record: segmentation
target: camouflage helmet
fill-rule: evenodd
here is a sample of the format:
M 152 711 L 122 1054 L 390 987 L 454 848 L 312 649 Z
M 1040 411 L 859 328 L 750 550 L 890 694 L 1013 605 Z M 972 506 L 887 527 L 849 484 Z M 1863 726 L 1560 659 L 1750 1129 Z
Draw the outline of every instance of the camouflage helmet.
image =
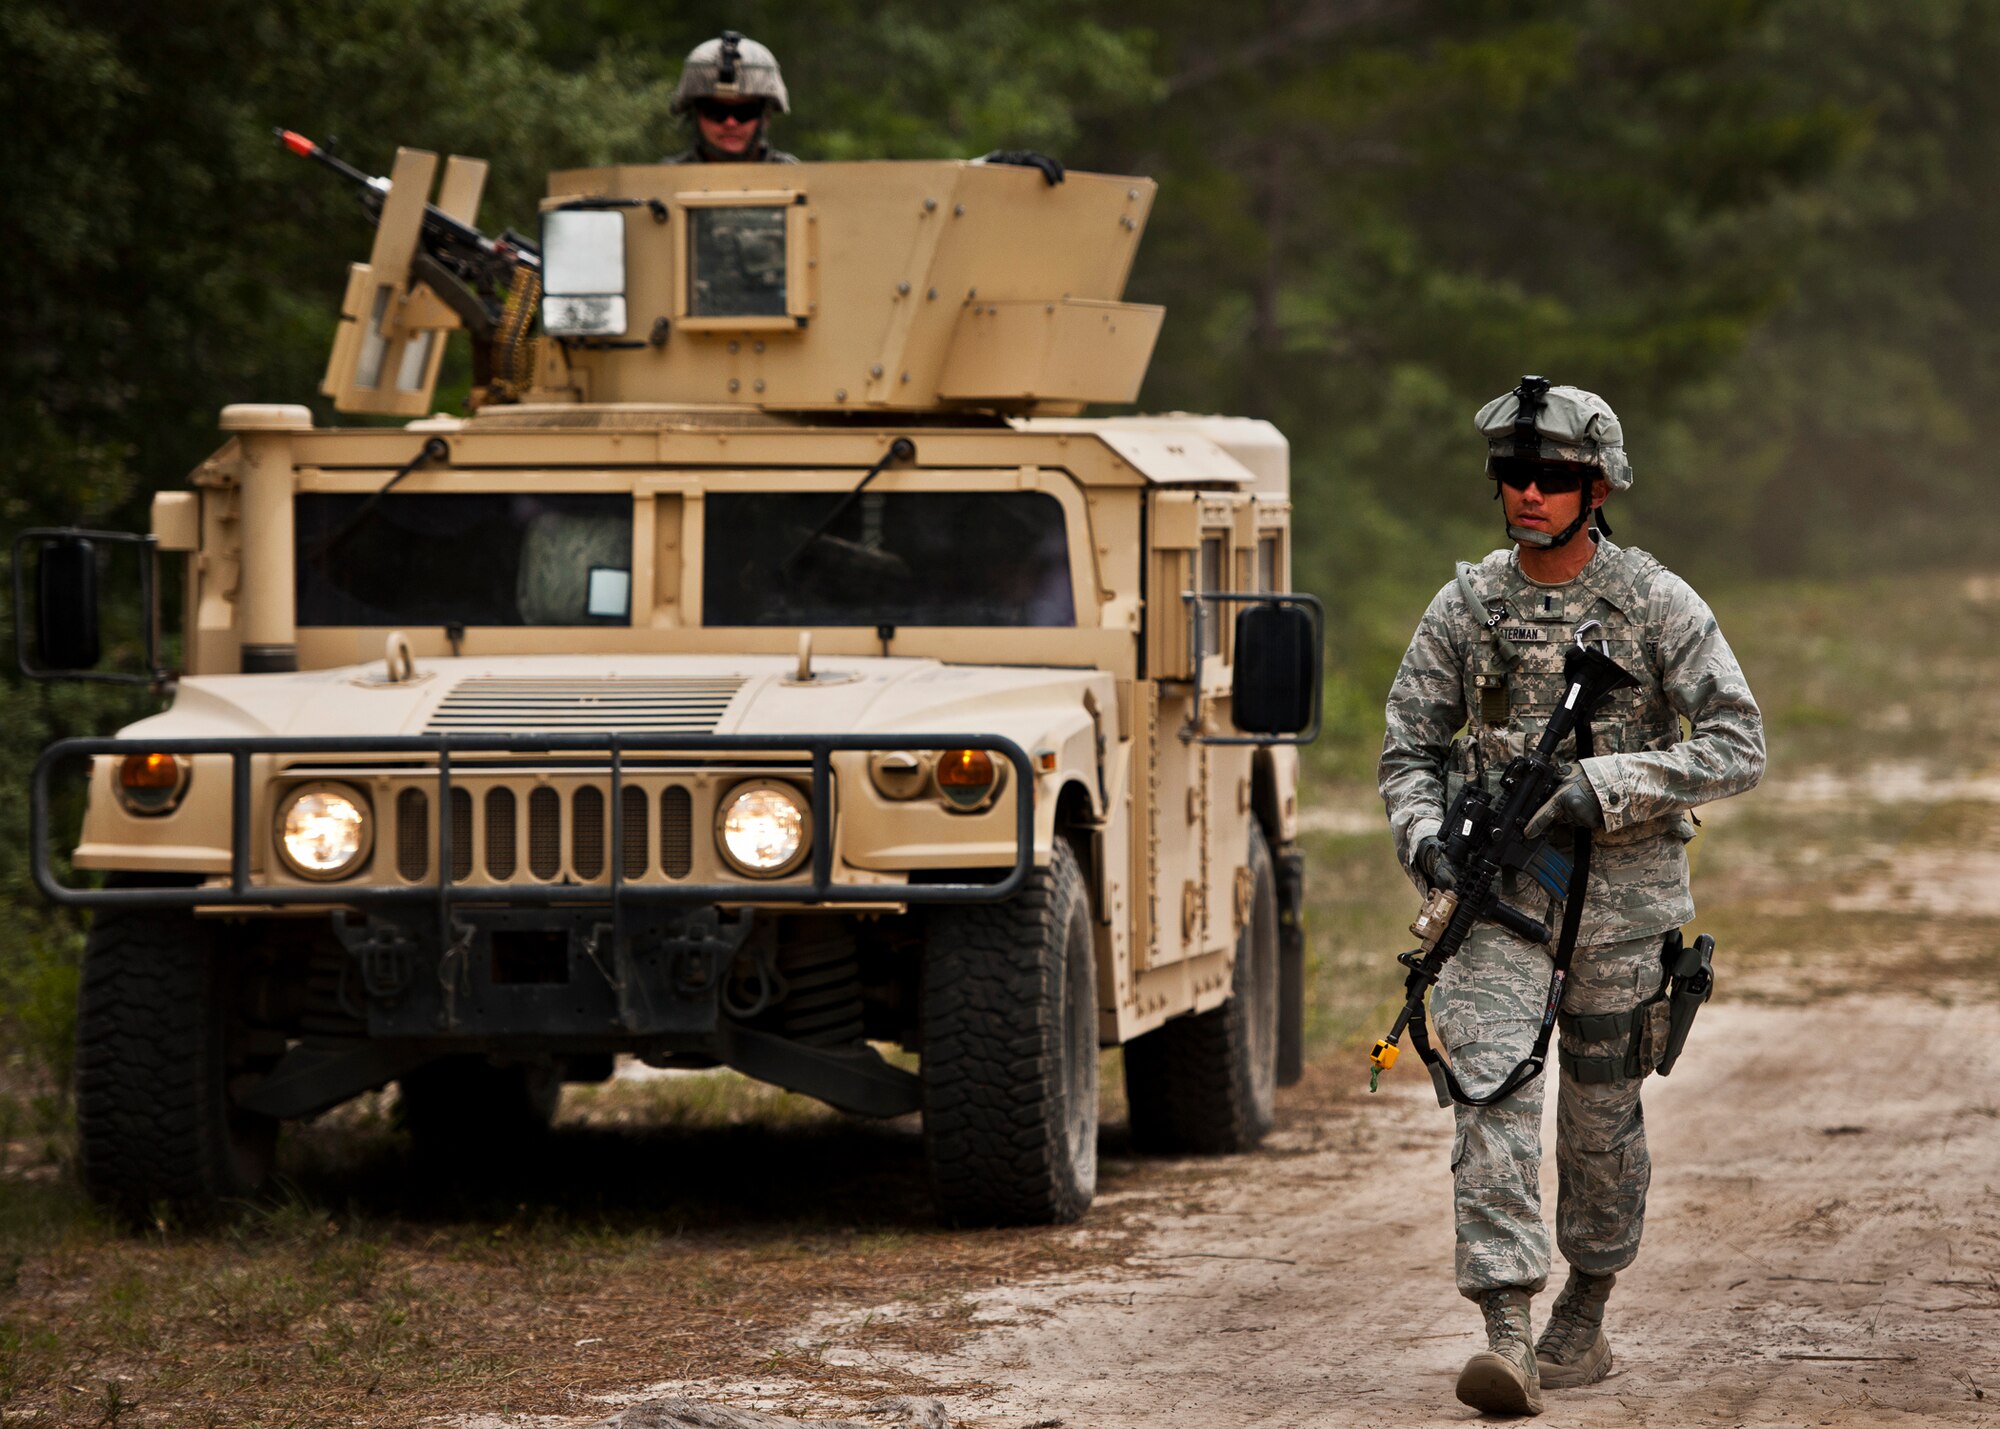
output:
M 1529 376 L 1514 390 L 1483 405 L 1474 422 L 1488 443 L 1487 475 L 1495 476 L 1494 459 L 1520 456 L 1531 460 L 1583 464 L 1598 468 L 1613 491 L 1626 491 L 1632 484 L 1631 468 L 1623 444 L 1622 426 L 1610 405 L 1596 394 L 1573 386 L 1551 386 L 1544 378 Z
M 687 57 L 671 102 L 671 113 L 682 116 L 699 100 L 711 98 L 725 100 L 762 99 L 778 112 L 788 112 L 788 96 L 777 59 L 769 48 L 732 30 L 724 30 L 720 36 L 697 45 Z

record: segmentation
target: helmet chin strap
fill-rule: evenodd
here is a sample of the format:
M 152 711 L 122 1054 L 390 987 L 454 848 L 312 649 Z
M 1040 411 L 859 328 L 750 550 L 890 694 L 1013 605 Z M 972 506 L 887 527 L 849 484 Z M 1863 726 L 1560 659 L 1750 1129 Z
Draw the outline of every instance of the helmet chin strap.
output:
M 1594 522 L 1596 529 L 1590 533 L 1593 542 L 1612 535 L 1612 530 L 1600 506 L 1583 509 L 1562 531 L 1552 534 L 1506 523 L 1505 530 L 1509 538 L 1518 543 L 1541 549 L 1554 549 L 1565 545 L 1581 531 L 1587 522 Z M 1497 501 L 1500 496 L 1499 485 L 1496 480 L 1494 496 Z
M 1508 524 L 1505 529 L 1509 537 L 1517 542 L 1538 548 L 1551 549 L 1564 546 L 1582 530 L 1592 512 L 1580 511 L 1576 518 L 1559 532 L 1552 535 L 1546 532 Z

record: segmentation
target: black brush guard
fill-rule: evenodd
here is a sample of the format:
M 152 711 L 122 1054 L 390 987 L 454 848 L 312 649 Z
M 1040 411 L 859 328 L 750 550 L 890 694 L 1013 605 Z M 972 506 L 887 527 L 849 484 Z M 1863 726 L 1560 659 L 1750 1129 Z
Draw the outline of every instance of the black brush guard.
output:
M 997 901 L 1016 892 L 1032 872 L 1034 852 L 1034 776 L 1026 753 L 1013 741 L 998 736 L 958 734 L 776 736 L 533 734 L 143 739 L 75 738 L 49 745 L 36 763 L 31 784 L 31 870 L 38 888 L 56 904 L 75 907 L 270 907 L 295 904 L 332 905 L 387 911 L 400 905 L 432 903 L 447 938 L 454 903 L 467 901 L 527 908 L 608 904 L 614 918 L 627 906 L 714 904 L 963 903 Z M 675 754 L 701 758 L 749 755 L 807 756 L 810 760 L 810 853 L 807 878 L 717 883 L 629 883 L 623 876 L 623 820 L 611 817 L 607 883 L 525 883 L 455 886 L 447 873 L 453 866 L 452 818 L 439 817 L 433 879 L 395 886 L 336 880 L 308 885 L 251 883 L 252 759 L 261 756 L 426 756 L 436 760 L 435 769 L 413 764 L 407 775 L 436 778 L 436 808 L 449 809 L 455 757 L 470 755 L 605 755 L 609 772 L 608 808 L 618 810 L 627 755 Z M 833 882 L 832 754 L 945 749 L 976 749 L 1003 756 L 1013 768 L 1016 859 L 998 882 L 859 884 Z M 83 888 L 60 883 L 50 857 L 50 783 L 57 767 L 67 760 L 146 753 L 230 756 L 232 771 L 229 880 L 226 885 L 160 888 Z M 505 773 L 505 764 L 480 763 L 480 774 Z
M 244 1108 L 277 1118 L 311 1115 L 452 1050 L 641 1049 L 702 1053 L 745 1073 L 863 1115 L 888 1118 L 918 1109 L 919 1079 L 866 1048 L 807 1047 L 722 1013 L 720 986 L 750 924 L 720 919 L 714 905 L 942 904 L 999 901 L 1018 891 L 1034 869 L 1034 779 L 1028 757 L 1014 741 L 988 735 L 758 737 L 576 734 L 468 735 L 225 739 L 70 739 L 49 746 L 36 764 L 31 787 L 31 867 L 36 884 L 53 902 L 72 907 L 264 908 L 307 903 L 365 913 L 358 925 L 336 911 L 335 923 L 368 991 L 364 1036 L 298 1040 L 259 1082 L 231 1094 Z M 609 811 L 619 809 L 627 755 L 810 757 L 811 850 L 805 879 L 711 883 L 632 883 L 623 878 L 624 821 L 611 816 L 607 883 L 453 885 L 452 818 L 439 817 L 433 880 L 388 887 L 367 884 L 259 885 L 251 883 L 252 763 L 257 756 L 415 756 L 435 759 L 397 773 L 436 781 L 438 809 L 449 809 L 455 757 L 580 754 L 603 755 L 609 767 Z M 998 881 L 847 885 L 832 881 L 834 753 L 968 748 L 1004 756 L 1015 778 L 1015 862 Z M 50 786 L 56 768 L 70 759 L 149 753 L 229 756 L 233 775 L 228 884 L 155 888 L 78 888 L 58 883 L 49 858 Z M 476 932 L 525 922 L 556 908 L 591 922 L 570 940 L 594 954 L 607 934 L 611 966 L 597 965 L 605 986 L 584 999 L 492 986 L 468 975 L 465 952 Z M 436 917 L 432 957 L 417 957 L 413 927 Z M 377 996 L 369 970 L 395 969 L 396 987 Z M 634 940 L 647 944 L 658 956 L 635 958 Z M 481 773 L 505 772 L 507 765 L 481 761 Z

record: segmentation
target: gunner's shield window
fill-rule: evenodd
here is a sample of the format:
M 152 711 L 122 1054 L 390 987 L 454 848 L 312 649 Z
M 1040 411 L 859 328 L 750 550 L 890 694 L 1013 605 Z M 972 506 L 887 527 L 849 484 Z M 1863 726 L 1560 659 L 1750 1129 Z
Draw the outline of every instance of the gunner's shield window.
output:
M 687 314 L 697 318 L 784 317 L 787 312 L 787 208 L 768 205 L 690 208 L 687 212 L 688 233 Z

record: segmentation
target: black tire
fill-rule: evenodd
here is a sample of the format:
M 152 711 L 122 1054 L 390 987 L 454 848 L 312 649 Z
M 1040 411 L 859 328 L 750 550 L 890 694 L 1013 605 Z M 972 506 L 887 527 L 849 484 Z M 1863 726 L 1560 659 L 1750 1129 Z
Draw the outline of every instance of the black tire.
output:
M 1037 871 L 1017 894 L 1003 903 L 944 907 L 931 916 L 923 971 L 921 1061 L 924 1143 L 935 1205 L 952 1223 L 1062 1223 L 1080 1218 L 1093 1199 L 1096 1184 L 1098 1112 L 1098 1015 L 1095 960 L 1085 879 L 1072 849 L 1059 837 L 1048 868 Z
M 210 1222 L 231 1203 L 253 1198 L 267 1185 L 274 1165 L 278 1121 L 236 1108 L 226 1090 L 232 1076 L 254 1069 L 245 1053 L 220 929 L 179 910 L 99 911 L 87 939 L 79 998 L 76 1064 L 76 1113 L 81 1179 L 90 1198 L 118 1214 L 143 1222 L 163 1211 L 184 1223 Z
M 508 1154 L 547 1134 L 557 1111 L 563 1082 L 563 1068 L 557 1061 L 495 1064 L 477 1053 L 442 1057 L 408 1073 L 398 1080 L 397 1117 L 421 1153 L 458 1157 Z
M 1207 1012 L 1179 1017 L 1125 1044 L 1124 1064 L 1132 1141 L 1140 1150 L 1171 1153 L 1228 1154 L 1253 1150 L 1274 1123 L 1278 1060 L 1280 986 L 1278 903 L 1273 861 L 1261 829 L 1252 822 L 1248 861 L 1252 884 L 1250 915 L 1239 938 L 1229 1000 Z

